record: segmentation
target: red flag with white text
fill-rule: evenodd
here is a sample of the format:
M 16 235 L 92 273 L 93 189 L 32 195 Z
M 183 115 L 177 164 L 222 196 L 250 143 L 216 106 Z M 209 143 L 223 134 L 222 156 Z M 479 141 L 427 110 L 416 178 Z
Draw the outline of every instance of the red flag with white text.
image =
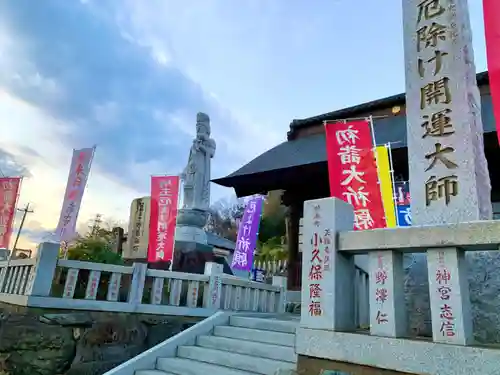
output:
M 9 249 L 9 246 L 13 228 L 14 219 L 16 211 L 16 205 L 22 178 L 20 177 L 4 177 L 0 179 L 0 248 Z
M 483 0 L 483 10 L 485 29 L 485 37 L 487 57 L 488 72 L 491 96 L 492 96 L 493 110 L 495 119 L 497 135 L 499 143 L 500 145 L 500 23 L 499 19 L 500 13 L 500 0 Z
M 175 231 L 178 208 L 179 190 L 179 176 L 152 176 L 151 181 L 151 200 L 149 234 L 148 254 L 147 258 L 148 262 L 171 261 L 173 257 L 174 246 L 175 242 Z
M 360 230 L 382 228 L 386 228 L 385 214 L 381 195 L 369 121 L 362 120 L 347 122 L 333 122 L 325 124 L 326 143 L 330 190 L 331 196 L 338 198 L 354 206 L 354 230 Z

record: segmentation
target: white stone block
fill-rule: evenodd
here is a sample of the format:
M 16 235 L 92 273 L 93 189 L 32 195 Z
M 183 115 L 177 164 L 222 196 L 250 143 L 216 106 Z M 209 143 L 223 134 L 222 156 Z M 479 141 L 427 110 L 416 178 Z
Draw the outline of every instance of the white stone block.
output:
M 353 207 L 347 203 L 336 198 L 325 198 L 307 201 L 304 204 L 303 230 L 304 236 L 302 271 L 301 326 L 316 329 L 347 330 L 355 329 L 354 301 L 354 288 L 355 276 L 354 257 L 337 252 L 336 234 L 340 231 L 353 229 Z
M 461 345 L 467 345 L 473 343 L 472 316 L 469 295 L 469 288 L 466 271 L 465 253 L 457 248 L 428 249 L 427 256 L 432 325 L 433 341 L 438 342 Z
M 401 337 L 407 334 L 407 319 L 404 295 L 404 272 L 403 267 L 402 254 L 393 251 L 370 252 L 369 257 L 370 276 L 369 281 L 370 321 L 370 332 L 372 335 L 389 337 Z
M 129 303 L 134 305 L 138 305 L 142 303 L 143 296 L 144 290 L 144 286 L 146 278 L 147 267 L 148 265 L 144 263 L 133 263 L 133 269 L 132 278 L 129 295 Z
M 59 252 L 59 244 L 48 242 L 40 243 L 36 256 L 36 263 L 31 272 L 27 282 L 26 295 L 35 296 L 41 296 L 46 297 L 50 296 L 51 289 L 57 264 Z

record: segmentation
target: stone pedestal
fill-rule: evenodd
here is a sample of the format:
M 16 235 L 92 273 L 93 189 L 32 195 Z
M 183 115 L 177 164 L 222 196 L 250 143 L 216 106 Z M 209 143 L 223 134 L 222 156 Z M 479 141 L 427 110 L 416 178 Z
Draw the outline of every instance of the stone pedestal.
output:
M 213 247 L 207 244 L 207 237 L 204 228 L 208 218 L 208 212 L 200 209 L 180 209 L 178 212 L 175 239 L 175 246 L 172 270 L 182 272 L 195 273 L 204 274 L 205 262 L 214 262 L 215 258 L 213 252 Z

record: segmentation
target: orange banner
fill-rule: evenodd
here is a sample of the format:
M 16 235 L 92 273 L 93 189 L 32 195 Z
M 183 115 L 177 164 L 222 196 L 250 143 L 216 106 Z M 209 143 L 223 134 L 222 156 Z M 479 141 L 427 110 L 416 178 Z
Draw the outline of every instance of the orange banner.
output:
M 178 207 L 179 189 L 179 176 L 153 176 L 151 179 L 151 200 L 149 229 L 148 262 L 171 261 L 173 257 L 174 246 L 175 242 L 175 231 Z

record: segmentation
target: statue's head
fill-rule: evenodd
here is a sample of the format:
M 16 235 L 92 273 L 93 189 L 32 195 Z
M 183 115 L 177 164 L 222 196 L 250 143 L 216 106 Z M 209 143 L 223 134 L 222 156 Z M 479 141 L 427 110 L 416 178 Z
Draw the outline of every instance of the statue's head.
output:
M 210 136 L 211 129 L 210 128 L 210 119 L 208 115 L 204 113 L 200 112 L 197 114 L 197 118 L 196 129 L 197 135 L 203 135 Z

